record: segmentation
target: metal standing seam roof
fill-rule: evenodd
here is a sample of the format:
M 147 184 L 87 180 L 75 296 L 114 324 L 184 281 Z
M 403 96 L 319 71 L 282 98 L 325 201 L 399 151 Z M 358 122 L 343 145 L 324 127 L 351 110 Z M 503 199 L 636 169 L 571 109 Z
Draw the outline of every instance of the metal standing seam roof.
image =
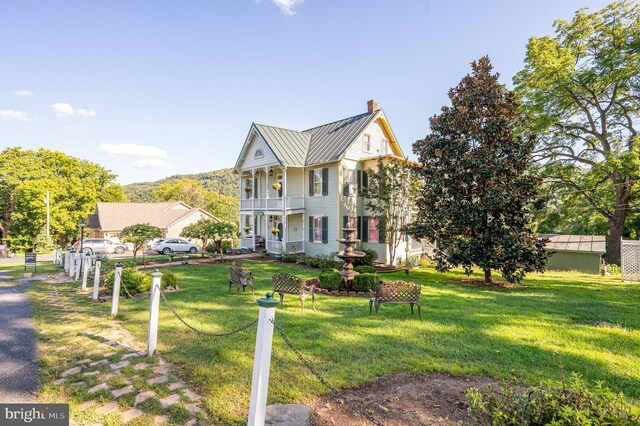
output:
M 306 165 L 322 164 L 339 160 L 345 151 L 350 147 L 354 140 L 371 122 L 379 110 L 370 113 L 368 112 L 309 129 L 303 132 L 311 134 L 311 141 L 306 159 Z
M 259 124 L 254 124 L 256 129 L 272 150 L 278 159 L 286 165 L 293 166 L 304 166 L 306 157 L 311 139 L 311 135 L 306 133 L 277 127 Z
M 328 163 L 339 160 L 353 142 L 378 115 L 380 110 L 376 110 L 343 119 L 302 131 L 298 131 L 277 127 L 254 123 L 253 126 L 259 134 L 265 141 L 276 157 L 285 166 L 304 166 Z
M 541 234 L 539 238 L 548 238 L 550 241 L 545 246 L 546 250 L 555 251 L 586 252 L 604 254 L 606 251 L 606 237 L 602 235 L 568 235 L 546 234 Z

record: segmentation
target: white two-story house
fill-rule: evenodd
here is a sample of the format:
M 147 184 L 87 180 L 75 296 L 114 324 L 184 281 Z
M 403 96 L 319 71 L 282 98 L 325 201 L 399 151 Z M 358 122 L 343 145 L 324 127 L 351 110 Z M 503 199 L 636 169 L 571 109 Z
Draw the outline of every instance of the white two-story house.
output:
M 234 170 L 239 179 L 241 247 L 255 250 L 264 247 L 268 253 L 305 253 L 309 255 L 330 254 L 342 249 L 336 240 L 343 237 L 341 229 L 347 225 L 356 228 L 361 247 L 376 250 L 379 254 L 378 261 L 389 263 L 390 259 L 382 230 L 385 225 L 367 212 L 359 189 L 368 184 L 367 169 L 375 168 L 379 156 L 405 157 L 381 108 L 372 100 L 367 103 L 368 112 L 302 131 L 298 131 L 253 123 L 235 165 Z M 426 249 L 422 243 L 413 240 L 409 246 L 411 255 L 421 254 Z M 405 255 L 404 244 L 396 253 L 402 259 Z

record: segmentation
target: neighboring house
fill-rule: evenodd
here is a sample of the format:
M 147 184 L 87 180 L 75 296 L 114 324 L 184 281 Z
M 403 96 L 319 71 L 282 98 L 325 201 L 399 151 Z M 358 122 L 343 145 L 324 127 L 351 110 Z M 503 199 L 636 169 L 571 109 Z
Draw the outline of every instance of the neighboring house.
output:
M 570 235 L 540 234 L 539 238 L 548 238 L 550 241 L 545 245 L 545 249 L 553 253 L 548 262 L 548 270 L 572 270 L 590 273 L 599 273 L 603 255 L 606 253 L 606 237 L 602 235 L 596 235 L 592 236 L 584 235 Z
M 297 131 L 253 123 L 233 170 L 239 178 L 241 247 L 255 249 L 264 245 L 268 253 L 294 253 L 303 252 L 309 255 L 330 254 L 343 248 L 336 240 L 343 237 L 341 229 L 347 225 L 357 228 L 362 247 L 376 250 L 379 254 L 378 261 L 389 263 L 390 259 L 382 230 L 384 224 L 367 212 L 360 190 L 368 185 L 367 169 L 375 168 L 379 156 L 405 158 L 382 109 L 378 109 L 375 100 L 367 102 L 368 112 L 303 131 Z M 425 245 L 417 241 L 409 243 L 410 255 L 422 255 Z M 405 243 L 403 242 L 397 252 L 400 258 L 405 257 Z M 273 229 L 279 230 L 275 235 Z
M 219 221 L 219 219 L 200 208 L 193 208 L 180 201 L 172 201 L 168 202 L 144 203 L 111 203 L 103 202 L 97 203 L 96 213 L 89 215 L 88 220 L 89 238 L 105 238 L 122 237 L 122 230 L 127 226 L 139 224 L 149 224 L 161 229 L 165 237 L 173 238 L 179 237 L 184 227 L 190 224 L 197 222 L 201 219 L 207 219 Z

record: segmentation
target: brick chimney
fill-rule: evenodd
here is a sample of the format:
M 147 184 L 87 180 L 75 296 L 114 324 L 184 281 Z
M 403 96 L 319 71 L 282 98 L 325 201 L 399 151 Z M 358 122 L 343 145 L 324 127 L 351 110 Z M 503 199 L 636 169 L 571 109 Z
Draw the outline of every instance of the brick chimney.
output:
M 368 101 L 367 104 L 368 113 L 371 113 L 379 109 L 378 106 L 377 101 L 374 99 L 372 99 Z

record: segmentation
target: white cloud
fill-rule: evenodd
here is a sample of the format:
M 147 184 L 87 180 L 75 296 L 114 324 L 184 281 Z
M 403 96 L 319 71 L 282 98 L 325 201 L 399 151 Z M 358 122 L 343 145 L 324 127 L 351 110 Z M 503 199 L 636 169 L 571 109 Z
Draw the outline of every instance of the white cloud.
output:
M 55 103 L 50 106 L 53 111 L 58 118 L 66 118 L 75 115 L 80 115 L 86 117 L 92 117 L 96 116 L 96 112 L 92 110 L 82 109 L 84 108 L 76 109 L 70 104 L 68 103 Z
M 27 121 L 29 118 L 27 113 L 22 111 L 10 110 L 0 110 L 0 119 L 4 120 Z
M 14 91 L 14 94 L 19 97 L 30 97 L 34 96 L 32 92 L 31 91 L 26 89 L 24 89 L 20 90 Z
M 172 166 L 166 161 L 161 159 L 155 158 L 146 158 L 144 159 L 136 160 L 132 165 L 133 167 L 141 169 L 158 168 L 169 168 Z
M 296 5 L 303 2 L 305 0 L 272 0 L 273 3 L 280 8 L 281 11 L 284 15 L 291 16 L 295 14 L 295 12 L 293 9 Z M 257 4 L 262 0 L 256 0 Z
M 152 146 L 133 144 L 116 144 L 102 143 L 99 149 L 103 152 L 114 155 L 123 156 L 128 156 L 147 157 L 147 159 L 154 158 L 167 158 L 168 156 L 167 152 L 156 147 Z

